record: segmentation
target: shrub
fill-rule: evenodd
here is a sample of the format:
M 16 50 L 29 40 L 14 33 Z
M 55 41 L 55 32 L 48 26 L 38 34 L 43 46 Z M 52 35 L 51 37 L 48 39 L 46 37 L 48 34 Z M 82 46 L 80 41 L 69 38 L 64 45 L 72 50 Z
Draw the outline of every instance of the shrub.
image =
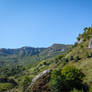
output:
M 79 56 L 76 56 L 75 58 L 75 62 L 79 61 L 80 60 Z
M 45 65 L 47 65 L 47 63 L 45 62 L 42 63 Z
M 92 57 L 92 53 L 90 53 L 90 57 Z
M 70 56 L 70 61 L 75 59 L 73 57 L 73 56 Z
M 82 84 L 82 80 L 84 76 L 84 74 L 78 69 L 77 69 L 73 66 L 66 66 L 61 70 L 54 70 L 51 75 L 50 83 L 50 87 L 52 92 L 68 92 L 72 90 L 73 88 L 80 89 L 84 86 Z
M 83 90 L 73 89 L 73 90 L 69 92 L 83 92 Z
M 8 92 L 5 90 L 9 90 L 15 87 L 14 86 L 14 85 L 10 83 L 0 83 L 0 92 Z
M 67 62 L 68 62 L 68 58 L 62 58 L 62 61 Z
M 85 43 L 86 39 L 86 38 L 84 38 L 83 40 Z
M 63 65 L 64 65 L 68 62 L 68 58 L 63 58 L 62 61 Z
M 77 46 L 79 44 L 77 42 L 75 43 L 74 44 L 72 47 L 73 48 Z
M 90 87 L 89 90 L 89 92 L 92 92 L 92 87 Z
M 85 55 L 88 59 L 90 56 L 88 52 L 87 51 Z
M 81 43 L 80 48 L 83 48 L 83 45 Z
M 80 41 L 80 37 L 77 37 L 77 40 Z
M 60 55 L 55 58 L 59 59 L 62 59 L 64 56 L 65 55 Z
M 25 89 L 31 82 L 32 80 L 33 79 L 27 76 L 25 76 L 22 80 L 21 86 L 22 85 L 23 86 L 23 90 L 25 90 Z
M 51 92 L 61 92 L 61 88 L 63 88 L 63 85 L 60 84 L 63 84 L 63 80 L 61 76 L 61 71 L 62 70 L 56 69 L 52 71 L 51 76 L 50 83 L 49 83 L 51 90 Z
M 65 61 L 62 62 L 63 66 L 67 64 L 67 62 L 63 62 Z
M 66 82 L 65 87 L 67 90 L 74 88 L 78 88 L 78 89 L 82 87 L 82 80 L 84 76 L 84 75 L 79 69 L 75 69 L 77 68 L 73 66 L 66 66 L 62 69 L 61 74 L 64 76 L 65 80 L 65 84 Z

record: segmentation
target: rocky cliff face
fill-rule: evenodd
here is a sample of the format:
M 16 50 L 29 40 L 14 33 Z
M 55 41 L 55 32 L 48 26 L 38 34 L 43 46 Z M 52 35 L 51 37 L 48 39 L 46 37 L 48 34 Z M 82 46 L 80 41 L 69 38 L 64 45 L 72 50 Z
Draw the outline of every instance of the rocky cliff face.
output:
M 44 76 L 44 79 L 50 72 L 51 74 L 51 70 L 46 70 L 44 71 L 39 74 L 34 78 L 33 79 L 30 85 L 25 92 L 31 92 L 29 91 L 34 90 L 34 86 L 37 81 L 41 80 L 42 77 L 42 80 Z M 35 89 L 35 92 L 38 92 L 36 90 L 38 89 Z M 45 85 L 45 82 L 43 80 L 44 83 Z M 36 84 L 35 88 L 37 86 Z M 47 80 L 48 80 L 48 79 L 47 78 Z M 40 83 L 41 83 L 41 82 L 40 81 Z

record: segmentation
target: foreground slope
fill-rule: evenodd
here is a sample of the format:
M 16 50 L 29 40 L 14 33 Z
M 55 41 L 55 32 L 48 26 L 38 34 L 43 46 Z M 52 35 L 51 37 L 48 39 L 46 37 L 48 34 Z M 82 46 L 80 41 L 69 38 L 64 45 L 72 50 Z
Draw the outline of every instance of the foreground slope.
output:
M 57 57 L 58 58 L 54 59 L 54 64 L 51 64 L 49 68 L 49 69 L 62 68 L 64 66 L 72 66 L 72 65 L 79 69 L 83 72 L 85 76 L 83 80 L 84 85 L 86 83 L 89 87 L 91 90 L 92 84 L 92 46 L 91 48 L 92 44 L 91 40 L 92 38 L 92 29 L 90 26 L 88 29 L 87 27 L 84 31 L 82 35 L 81 33 L 77 39 L 78 39 L 78 43 L 77 41 L 72 48 L 65 54 L 66 55 L 62 57 L 62 55 Z M 42 92 L 51 92 L 49 88 L 48 82 L 49 83 L 48 79 L 49 79 L 48 75 L 43 78 L 41 78 L 34 84 L 33 91 L 38 92 L 38 90 Z M 47 88 L 47 89 L 45 88 L 44 90 L 45 85 Z M 90 90 L 88 91 L 91 92 Z M 56 65 L 55 63 L 56 61 Z M 44 80 L 44 84 L 43 82 Z
M 38 74 L 48 68 L 52 66 L 53 64 L 54 66 L 54 62 L 50 62 L 50 58 L 51 60 L 58 55 L 63 54 L 70 48 L 71 48 L 71 45 L 55 44 L 50 47 L 48 48 L 36 48 L 28 47 L 24 47 L 17 49 L 0 49 L 0 76 L 1 74 L 0 78 L 1 82 L 0 83 L 0 92 L 4 92 L 3 91 L 7 92 L 7 90 L 9 90 L 13 92 L 13 91 L 15 92 L 19 91 L 17 92 L 24 92 L 24 88 L 25 90 L 29 85 L 31 82 L 32 78 L 33 78 Z M 26 77 L 28 81 L 27 82 L 25 86 Z M 16 88 L 17 86 L 17 90 Z

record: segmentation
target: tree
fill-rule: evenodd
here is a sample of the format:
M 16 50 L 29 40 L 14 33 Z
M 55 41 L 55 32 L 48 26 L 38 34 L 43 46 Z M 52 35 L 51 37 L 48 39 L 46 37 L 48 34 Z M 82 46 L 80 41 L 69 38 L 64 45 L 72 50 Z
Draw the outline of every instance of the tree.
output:
M 52 71 L 51 76 L 50 82 L 49 85 L 50 83 L 51 92 L 61 92 L 61 90 L 63 87 L 63 79 L 61 75 L 61 70 L 57 69 L 56 69 Z
M 82 80 L 84 76 L 84 75 L 80 70 L 73 66 L 66 66 L 62 69 L 61 73 L 62 77 L 63 75 L 65 79 L 65 84 L 66 92 L 69 90 L 73 89 L 74 88 L 80 89 L 82 86 Z
M 84 29 L 85 33 L 88 29 L 86 26 Z
M 84 86 L 82 84 L 82 80 L 84 76 L 84 75 L 80 70 L 73 66 L 64 66 L 61 70 L 57 69 L 59 70 L 54 70 L 51 75 L 50 83 L 50 87 L 52 92 L 68 92 L 72 90 L 73 88 L 80 89 Z
M 70 56 L 70 61 L 74 59 L 73 56 Z
M 78 56 L 75 57 L 75 62 L 79 61 L 80 59 L 80 57 Z

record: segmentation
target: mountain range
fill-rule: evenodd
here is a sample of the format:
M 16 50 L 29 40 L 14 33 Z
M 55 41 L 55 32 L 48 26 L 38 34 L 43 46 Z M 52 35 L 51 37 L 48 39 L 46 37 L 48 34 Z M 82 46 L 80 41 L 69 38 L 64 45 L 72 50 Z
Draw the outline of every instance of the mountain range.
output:
M 40 48 L 28 47 L 26 46 L 21 48 L 15 49 L 9 49 L 1 48 L 0 51 L 0 65 L 3 66 L 9 66 L 15 64 L 19 65 L 23 65 L 32 64 L 39 61 L 48 59 L 53 58 L 56 56 L 66 52 L 69 48 L 71 48 L 72 45 L 57 44 L 53 44 L 51 47 L 45 48 Z

